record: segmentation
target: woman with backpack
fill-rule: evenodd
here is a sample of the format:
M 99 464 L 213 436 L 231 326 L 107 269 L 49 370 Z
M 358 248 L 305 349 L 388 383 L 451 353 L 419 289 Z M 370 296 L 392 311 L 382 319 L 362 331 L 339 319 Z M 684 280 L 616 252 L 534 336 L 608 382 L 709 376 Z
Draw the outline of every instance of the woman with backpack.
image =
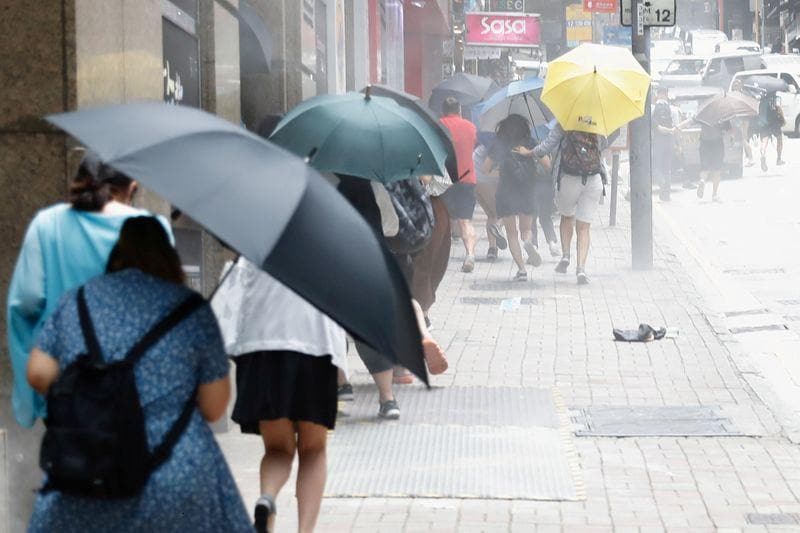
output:
M 29 528 L 29 532 L 160 531 L 253 531 L 232 475 L 207 423 L 224 415 L 230 395 L 229 366 L 217 322 L 208 304 L 183 284 L 184 277 L 179 258 L 160 222 L 152 217 L 134 217 L 125 222 L 109 260 L 106 275 L 96 277 L 77 290 L 68 292 L 45 324 L 30 355 L 27 371 L 29 384 L 42 394 L 48 393 L 48 426 L 42 448 L 42 465 L 48 472 L 45 490 L 38 494 Z M 103 421 L 137 420 L 132 411 L 138 406 L 141 441 L 148 462 L 136 461 L 140 450 L 130 447 L 136 428 L 127 423 L 118 434 L 110 433 L 107 442 L 97 441 L 98 432 L 80 431 L 103 451 L 90 461 L 75 461 L 93 452 L 67 438 L 79 429 L 58 432 L 72 402 L 64 402 L 70 395 L 70 378 L 82 383 L 112 369 L 131 372 L 135 404 L 120 404 L 123 389 L 88 391 L 87 397 L 110 393 L 110 405 L 95 406 L 94 416 L 78 416 L 78 425 L 90 427 Z M 146 474 L 132 486 L 130 475 Z M 143 466 L 130 471 L 130 463 Z M 92 357 L 106 364 L 91 362 Z
M 38 331 L 56 307 L 63 293 L 104 272 L 109 254 L 117 239 L 123 222 L 131 216 L 141 216 L 149 213 L 131 206 L 138 187 L 134 180 L 105 166 L 91 153 L 86 153 L 69 187 L 69 202 L 56 204 L 39 211 L 28 226 L 9 287 L 7 299 L 7 325 L 9 349 L 14 374 L 13 401 L 14 416 L 19 424 L 25 427 L 32 427 L 37 418 L 42 417 L 45 411 L 45 400 L 31 389 L 25 378 L 26 363 Z M 167 220 L 161 220 L 167 229 Z
M 531 149 L 535 144 L 531 136 L 530 123 L 522 115 L 512 114 L 499 123 L 496 130 L 496 142 L 484 162 L 483 171 L 487 174 L 491 173 L 495 167 L 499 168 L 500 179 L 496 195 L 496 206 L 497 216 L 501 218 L 505 227 L 508 246 L 518 270 L 514 278 L 517 281 L 527 281 L 527 273 L 520 245 L 520 238 L 528 255 L 528 262 L 535 266 L 541 265 L 542 259 L 532 241 L 532 227 L 533 215 L 537 212 L 535 194 L 535 182 L 547 179 L 548 174 L 545 168 L 549 161 L 538 162 L 514 152 L 520 148 Z

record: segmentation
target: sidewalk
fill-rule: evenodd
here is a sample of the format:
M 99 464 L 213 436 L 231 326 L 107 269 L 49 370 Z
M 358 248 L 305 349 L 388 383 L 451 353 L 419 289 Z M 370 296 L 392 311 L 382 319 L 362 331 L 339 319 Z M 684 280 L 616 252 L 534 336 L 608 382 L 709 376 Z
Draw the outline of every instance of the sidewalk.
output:
M 737 530 L 755 531 L 800 529 L 800 450 L 783 436 L 781 427 L 748 384 L 710 322 L 706 300 L 708 279 L 665 224 L 656 221 L 655 269 L 640 273 L 630 270 L 630 238 L 628 205 L 620 200 L 617 227 L 608 228 L 608 205 L 602 206 L 595 225 L 588 269 L 593 284 L 578 288 L 572 269 L 568 275 L 554 274 L 555 258 L 534 270 L 527 284 L 510 281 L 515 270 L 506 251 L 497 264 L 478 262 L 473 275 L 459 272 L 464 251 L 454 242 L 450 267 L 431 313 L 436 338 L 446 347 L 451 367 L 445 375 L 432 378 L 434 385 L 478 391 L 485 387 L 543 389 L 561 397 L 572 419 L 578 476 L 586 486 L 579 501 L 555 501 L 405 497 L 325 498 L 320 517 L 318 531 L 694 531 Z M 250 507 L 258 492 L 259 439 L 241 436 L 236 429 L 219 437 L 247 503 Z M 648 344 L 625 344 L 612 342 L 612 327 L 634 328 L 641 322 L 677 329 L 677 336 Z M 279 531 L 294 530 L 296 509 L 291 481 L 279 499 Z M 352 359 L 353 383 L 368 385 L 370 380 L 359 360 Z M 360 450 L 378 472 L 385 450 Z M 346 427 L 343 423 L 328 460 L 332 463 Z M 396 388 L 402 410 L 405 395 L 419 388 Z M 447 465 L 442 465 L 440 485 L 447 486 Z M 479 243 L 479 260 L 487 246 L 485 239 Z M 381 431 L 385 423 L 361 429 Z M 515 456 L 507 456 L 509 465 L 522 461 Z

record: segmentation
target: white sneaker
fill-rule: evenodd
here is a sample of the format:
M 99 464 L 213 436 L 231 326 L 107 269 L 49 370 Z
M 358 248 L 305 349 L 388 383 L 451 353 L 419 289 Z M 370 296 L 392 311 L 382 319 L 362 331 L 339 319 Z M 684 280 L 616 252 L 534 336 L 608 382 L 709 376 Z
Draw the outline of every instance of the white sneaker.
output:
M 548 243 L 549 250 L 552 257 L 560 257 L 561 255 L 561 248 L 557 243 L 553 241 Z

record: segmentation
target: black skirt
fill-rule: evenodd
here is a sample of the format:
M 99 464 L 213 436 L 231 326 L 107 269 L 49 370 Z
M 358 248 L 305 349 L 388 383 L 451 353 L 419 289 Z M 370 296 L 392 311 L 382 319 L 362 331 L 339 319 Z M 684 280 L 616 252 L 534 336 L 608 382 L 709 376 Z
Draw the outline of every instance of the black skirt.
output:
M 332 364 L 330 356 L 318 357 L 287 351 L 262 351 L 235 357 L 237 394 L 232 419 L 239 424 L 243 433 L 259 434 L 259 422 L 286 418 L 295 422 L 301 421 L 314 423 L 333 429 L 335 425 L 337 410 L 337 368 Z

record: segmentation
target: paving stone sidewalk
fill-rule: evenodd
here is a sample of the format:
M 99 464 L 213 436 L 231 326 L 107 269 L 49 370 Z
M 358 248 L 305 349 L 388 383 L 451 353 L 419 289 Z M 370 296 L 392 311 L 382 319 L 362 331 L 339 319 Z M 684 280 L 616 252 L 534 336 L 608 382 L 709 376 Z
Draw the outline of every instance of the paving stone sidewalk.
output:
M 626 204 L 621 203 L 617 227 L 608 227 L 608 206 L 603 206 L 593 227 L 593 240 L 588 269 L 592 285 L 577 287 L 573 270 L 567 275 L 554 274 L 555 259 L 548 258 L 540 269 L 529 268 L 528 283 L 511 282 L 515 269 L 507 251 L 496 264 L 479 260 L 488 245 L 481 239 L 475 273 L 460 273 L 464 250 L 454 242 L 450 266 L 431 314 L 435 336 L 446 348 L 451 367 L 445 375 L 432 378 L 437 386 L 539 387 L 557 389 L 573 414 L 599 407 L 635 407 L 645 410 L 660 407 L 712 407 L 726 422 L 730 435 L 709 437 L 660 433 L 656 419 L 645 437 L 574 437 L 587 499 L 573 502 L 404 498 L 337 498 L 324 500 L 318 531 L 733 531 L 800 530 L 800 449 L 786 439 L 777 420 L 746 382 L 724 343 L 717 337 L 705 314 L 709 280 L 681 249 L 681 244 L 657 220 L 655 269 L 642 273 L 630 269 L 630 231 Z M 219 437 L 248 506 L 258 497 L 258 462 L 262 448 L 258 438 L 240 436 L 235 429 Z M 612 328 L 635 328 L 640 322 L 668 326 L 673 335 L 661 341 L 645 344 L 614 343 Z M 296 529 L 296 509 L 291 481 L 279 498 L 279 532 Z M 354 383 L 369 384 L 370 378 L 357 359 L 351 359 Z M 481 218 L 476 227 L 483 234 Z

